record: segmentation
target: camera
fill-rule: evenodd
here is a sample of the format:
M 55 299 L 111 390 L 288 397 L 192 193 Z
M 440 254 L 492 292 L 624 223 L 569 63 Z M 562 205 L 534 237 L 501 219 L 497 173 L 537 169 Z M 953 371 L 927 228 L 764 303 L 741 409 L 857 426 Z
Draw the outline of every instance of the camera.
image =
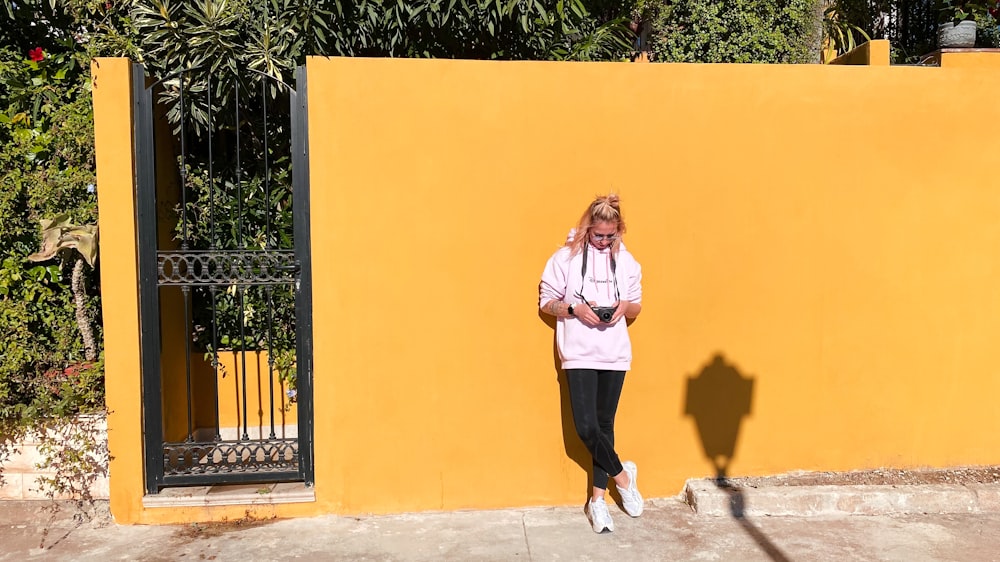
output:
M 612 307 L 602 307 L 590 306 L 591 309 L 597 316 L 602 322 L 606 323 L 610 322 L 618 306 Z

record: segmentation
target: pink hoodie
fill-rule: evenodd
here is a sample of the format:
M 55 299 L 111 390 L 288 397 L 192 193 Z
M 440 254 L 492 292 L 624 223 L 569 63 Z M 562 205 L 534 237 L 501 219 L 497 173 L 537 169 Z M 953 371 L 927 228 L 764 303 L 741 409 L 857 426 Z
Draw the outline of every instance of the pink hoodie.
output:
M 547 261 L 539 287 L 539 307 L 553 300 L 576 304 L 583 303 L 576 295 L 580 291 L 587 301 L 594 301 L 597 306 L 613 306 L 616 300 L 616 282 L 620 299 L 641 303 L 641 266 L 620 242 L 614 278 L 611 273 L 611 249 L 599 250 L 588 242 L 584 251 L 588 252 L 586 275 L 581 277 L 583 252 L 570 257 L 570 246 L 563 246 Z M 574 317 L 557 318 L 556 339 L 563 369 L 630 370 L 632 357 L 631 344 L 625 319 L 621 319 L 614 325 L 602 324 L 592 328 Z M 570 231 L 567 241 L 572 240 L 575 231 Z

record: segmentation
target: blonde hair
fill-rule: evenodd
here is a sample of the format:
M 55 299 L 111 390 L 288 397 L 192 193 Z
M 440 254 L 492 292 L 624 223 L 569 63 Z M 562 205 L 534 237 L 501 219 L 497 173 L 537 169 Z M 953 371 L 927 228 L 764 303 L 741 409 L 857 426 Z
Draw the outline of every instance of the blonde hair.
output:
M 582 251 L 588 241 L 591 229 L 595 223 L 602 222 L 613 223 L 617 225 L 617 237 L 612 244 L 611 248 L 613 254 L 617 254 L 621 241 L 620 237 L 626 232 L 626 226 L 620 208 L 620 200 L 618 194 L 611 194 L 604 196 L 597 196 L 580 218 L 573 237 L 567 244 L 571 249 L 571 256 Z

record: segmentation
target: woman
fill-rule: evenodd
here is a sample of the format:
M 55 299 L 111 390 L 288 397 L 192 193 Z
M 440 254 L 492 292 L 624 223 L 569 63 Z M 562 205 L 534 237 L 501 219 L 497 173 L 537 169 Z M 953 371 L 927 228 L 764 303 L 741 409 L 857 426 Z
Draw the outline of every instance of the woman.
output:
M 616 194 L 596 198 L 583 214 L 576 229 L 571 231 L 566 244 L 548 260 L 541 279 L 539 303 L 541 310 L 557 318 L 556 339 L 562 365 L 567 377 L 575 428 L 593 458 L 593 490 L 585 511 L 596 533 L 610 532 L 615 529 L 604 497 L 609 479 L 614 479 L 626 513 L 635 518 L 643 512 L 643 501 L 636 484 L 637 469 L 632 461 L 621 462 L 614 448 L 614 419 L 626 372 L 630 367 L 632 356 L 626 318 L 635 318 L 641 310 L 641 267 L 620 240 L 626 229 Z

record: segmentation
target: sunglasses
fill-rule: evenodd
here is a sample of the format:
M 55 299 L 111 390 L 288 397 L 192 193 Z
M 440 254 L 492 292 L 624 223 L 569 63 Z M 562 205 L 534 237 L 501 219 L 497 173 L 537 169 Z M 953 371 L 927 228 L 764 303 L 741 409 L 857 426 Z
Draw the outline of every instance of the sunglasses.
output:
M 599 241 L 602 240 L 606 240 L 612 242 L 618 238 L 617 234 L 601 234 L 591 233 L 591 235 L 594 239 Z

